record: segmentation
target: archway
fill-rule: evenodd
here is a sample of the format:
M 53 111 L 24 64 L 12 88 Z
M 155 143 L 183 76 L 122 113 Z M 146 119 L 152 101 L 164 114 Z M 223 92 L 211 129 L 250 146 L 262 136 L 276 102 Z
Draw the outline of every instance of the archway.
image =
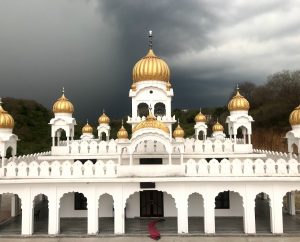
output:
M 9 146 L 6 151 L 6 158 L 8 159 L 13 156 L 13 148 L 10 146 Z
M 139 105 L 138 103 L 137 110 L 137 115 L 140 117 L 147 117 L 149 113 L 149 108 L 148 104 L 144 103 L 140 103 Z
M 17 194 L 7 193 L 5 193 L 0 195 L 0 234 L 21 234 L 22 218 L 21 204 L 21 200 Z
M 202 131 L 201 129 L 198 133 L 198 140 L 204 140 L 205 137 L 203 129 Z
M 270 207 L 270 199 L 268 194 L 262 192 L 257 195 L 255 199 L 255 215 L 256 229 L 256 233 L 271 233 L 271 225 L 270 220 L 271 222 Z
M 38 234 L 47 234 L 48 232 L 48 219 L 49 215 L 48 202 L 48 197 L 43 194 L 39 194 L 34 198 L 33 203 L 33 233 Z
M 293 191 L 287 192 L 283 198 L 283 232 L 286 233 L 299 233 L 300 229 L 300 225 L 299 214 L 298 216 L 296 212 L 300 210 L 299 198 L 300 200 L 300 192 L 295 190 Z
M 100 140 L 103 141 L 107 141 L 107 134 L 105 132 L 101 132 L 100 135 Z
M 67 139 L 66 132 L 64 129 L 60 128 L 55 131 L 55 136 L 54 145 L 56 146 L 60 146 L 64 145 L 64 141 L 65 143 Z
M 188 201 L 188 223 L 189 233 L 204 233 L 204 209 L 203 196 L 198 193 L 193 193 L 189 196 Z
M 292 154 L 298 156 L 298 147 L 294 142 L 292 145 Z
M 104 194 L 102 194 L 99 198 L 99 207 L 98 211 L 99 215 L 98 214 L 99 220 L 99 228 L 98 230 L 100 234 L 104 234 L 106 233 L 113 234 L 114 232 L 114 201 L 112 196 L 106 193 Z
M 215 225 L 216 233 L 244 233 L 243 220 L 244 213 L 243 204 L 243 199 L 239 193 L 232 191 L 223 191 L 218 194 L 215 199 Z
M 248 144 L 249 143 L 248 136 L 248 129 L 244 126 L 240 126 L 237 130 L 237 136 L 236 136 L 239 141 L 238 143 L 244 144 Z
M 132 193 L 126 201 L 125 214 L 125 233 L 133 234 L 148 233 L 148 224 L 153 221 L 160 221 L 156 224 L 156 228 L 162 233 L 170 233 L 177 234 L 177 209 L 175 203 L 175 199 L 171 195 L 167 193 L 162 191 L 154 190 L 141 190 L 143 191 Z M 158 199 L 162 199 L 163 204 L 158 204 Z
M 64 194 L 60 199 L 59 215 L 60 217 L 60 234 L 87 234 L 87 199 L 82 193 L 74 192 L 70 192 Z
M 160 102 L 158 104 L 157 102 L 154 106 L 154 115 L 157 116 L 161 116 L 161 117 L 166 115 L 166 111 L 165 104 Z

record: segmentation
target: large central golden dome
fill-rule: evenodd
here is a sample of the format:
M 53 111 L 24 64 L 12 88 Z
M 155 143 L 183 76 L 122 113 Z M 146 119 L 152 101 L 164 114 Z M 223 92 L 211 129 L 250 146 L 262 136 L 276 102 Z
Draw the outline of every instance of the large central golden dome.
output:
M 157 120 L 155 116 L 154 117 L 152 113 L 150 110 L 149 114 L 145 120 L 139 123 L 133 128 L 133 132 L 135 132 L 141 129 L 148 128 L 154 128 L 159 129 L 167 133 L 169 133 L 170 132 L 168 127 L 162 122 L 158 120 Z
M 166 62 L 154 54 L 152 48 L 150 48 L 146 56 L 141 59 L 134 65 L 132 74 L 134 83 L 135 82 L 137 82 L 149 80 L 154 80 L 163 81 L 168 83 L 170 80 L 170 70 Z

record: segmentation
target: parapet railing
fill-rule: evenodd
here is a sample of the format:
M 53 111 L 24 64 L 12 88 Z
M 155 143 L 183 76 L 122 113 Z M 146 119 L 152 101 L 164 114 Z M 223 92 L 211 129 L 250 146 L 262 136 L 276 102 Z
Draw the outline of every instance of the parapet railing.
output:
M 19 156 L 15 156 L 11 157 L 10 158 L 6 160 L 6 163 L 13 161 L 16 163 L 18 163 L 22 161 L 24 161 L 28 163 L 32 161 L 38 160 L 37 159 L 37 157 L 42 156 L 52 155 L 51 154 L 51 152 L 49 151 L 45 152 L 43 152 L 31 154 Z
M 257 149 L 253 149 L 253 152 L 257 153 L 266 154 L 268 158 L 277 159 L 281 158 L 286 159 L 290 158 L 297 159 L 298 159 L 298 156 L 295 154 L 290 154 L 283 152 L 273 151 L 269 150 Z
M 214 159 L 209 160 L 203 159 L 198 160 L 190 159 L 185 163 L 180 165 L 157 165 L 158 169 L 160 167 L 164 172 L 163 176 L 209 176 L 213 177 L 222 176 L 281 176 L 300 176 L 298 160 L 292 159 L 287 160 L 283 159 L 274 160 L 269 158 L 265 160 L 259 159 L 234 159 L 232 160 L 224 159 L 219 162 L 218 160 Z M 99 178 L 104 177 L 120 177 L 124 176 L 137 177 L 141 176 L 142 165 L 118 165 L 117 161 L 111 160 L 104 162 L 100 160 L 95 163 L 88 161 L 84 163 L 80 161 L 73 162 L 66 160 L 68 161 L 52 161 L 43 161 L 40 163 L 33 161 L 29 163 L 22 161 L 18 164 L 13 161 L 9 162 L 4 168 L 1 168 L 1 178 L 68 178 L 72 177 L 76 178 L 85 177 L 95 177 Z M 144 169 L 148 169 L 149 173 L 143 170 L 143 176 L 156 176 L 149 167 Z

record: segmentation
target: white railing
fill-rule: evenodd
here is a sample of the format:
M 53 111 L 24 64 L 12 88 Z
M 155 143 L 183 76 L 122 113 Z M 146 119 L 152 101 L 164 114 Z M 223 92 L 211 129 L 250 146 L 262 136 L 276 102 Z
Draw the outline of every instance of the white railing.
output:
M 13 161 L 9 162 L 5 167 L 3 173 L 4 177 L 11 178 L 17 177 L 20 178 L 38 178 L 36 177 L 45 178 L 59 178 L 82 177 L 116 177 L 116 165 L 114 161 L 110 160 L 104 164 L 102 161 L 98 161 L 94 164 L 90 161 L 85 162 L 84 164 L 80 161 L 73 162 L 69 161 L 59 162 L 60 161 L 47 162 L 49 161 L 44 161 L 40 163 L 33 161 L 28 164 L 27 162 L 23 161 L 18 164 Z
M 5 161 L 7 162 L 5 163 L 8 163 L 12 161 L 13 161 L 18 164 L 19 162 L 24 161 L 28 163 L 32 161 L 38 160 L 37 159 L 37 157 L 42 156 L 52 155 L 50 151 L 47 152 L 43 152 L 31 154 L 19 156 L 15 156 L 11 157 Z
M 258 149 L 253 149 L 253 152 L 257 153 L 266 154 L 268 158 L 275 159 L 281 159 L 279 158 L 286 159 L 291 158 L 298 159 L 298 156 L 295 154 L 290 154 L 283 152 L 274 151 Z
M 299 168 L 299 164 L 297 160 L 293 159 L 287 160 L 282 159 L 274 160 L 269 158 L 265 160 L 259 159 L 245 159 L 243 160 L 239 159 L 235 159 L 231 161 L 227 159 L 223 159 L 220 163 L 217 159 L 211 159 L 209 162 L 205 159 L 200 159 L 198 162 L 193 159 L 189 159 L 186 164 L 186 175 L 189 176 L 300 176 Z
M 292 159 L 288 160 L 282 159 L 274 160 L 269 158 L 265 160 L 259 159 L 234 159 L 231 161 L 227 159 L 220 161 L 213 159 L 209 160 L 203 159 L 198 160 L 190 159 L 185 163 L 181 165 L 158 165 L 150 171 L 148 166 L 143 166 L 117 165 L 116 161 L 110 160 L 105 163 L 100 160 L 94 164 L 90 161 L 83 163 L 79 161 L 74 162 L 66 161 L 61 162 L 57 161 L 50 162 L 44 161 L 40 163 L 33 161 L 29 163 L 22 161 L 18 164 L 13 161 L 9 162 L 4 168 L 1 168 L 1 176 L 7 178 L 68 178 L 72 177 L 76 178 L 83 177 L 102 177 L 147 176 L 152 177 L 156 176 L 155 169 L 159 169 L 160 176 L 166 177 L 195 176 L 282 176 L 300 176 L 298 160 Z

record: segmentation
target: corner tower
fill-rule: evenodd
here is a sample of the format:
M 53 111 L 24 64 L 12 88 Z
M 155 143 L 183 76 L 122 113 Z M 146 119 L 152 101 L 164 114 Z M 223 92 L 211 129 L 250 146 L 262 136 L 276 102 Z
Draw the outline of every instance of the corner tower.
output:
M 149 108 L 152 108 L 153 114 L 169 128 L 169 130 L 172 130 L 172 124 L 176 122 L 175 117 L 171 117 L 171 105 L 172 97 L 174 96 L 172 87 L 170 81 L 170 70 L 166 62 L 155 54 L 153 50 L 152 31 L 149 31 L 149 49 L 147 54 L 134 65 L 132 74 L 133 82 L 129 94 L 132 99 L 132 116 L 128 118 L 128 123 L 131 124 L 133 129 L 139 123 L 147 117 L 149 113 Z

